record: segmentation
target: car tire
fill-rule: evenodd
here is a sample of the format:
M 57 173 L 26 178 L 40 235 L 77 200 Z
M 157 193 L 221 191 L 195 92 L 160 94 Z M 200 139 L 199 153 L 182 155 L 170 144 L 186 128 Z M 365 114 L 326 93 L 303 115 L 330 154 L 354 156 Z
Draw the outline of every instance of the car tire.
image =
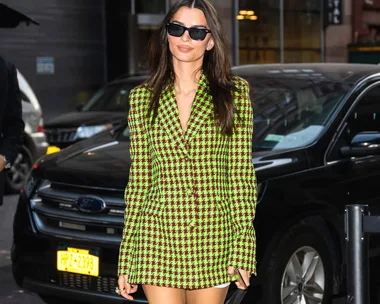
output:
M 39 294 L 39 297 L 47 304 L 68 304 L 66 303 L 75 304 L 87 304 L 87 302 L 82 302 L 74 301 L 62 298 L 59 298 L 54 296 L 50 296 Z
M 18 194 L 23 187 L 26 180 L 27 176 L 33 165 L 33 159 L 32 155 L 30 151 L 27 147 L 23 146 L 20 149 L 18 154 L 11 168 L 6 172 L 5 177 L 5 193 L 10 194 Z
M 278 244 L 273 253 L 270 259 L 264 281 L 262 287 L 262 303 L 280 304 L 291 303 L 308 303 L 304 301 L 297 302 L 298 299 L 314 297 L 318 300 L 309 303 L 321 304 L 331 303 L 332 297 L 333 273 L 332 257 L 324 239 L 314 227 L 304 224 L 298 224 L 287 231 Z

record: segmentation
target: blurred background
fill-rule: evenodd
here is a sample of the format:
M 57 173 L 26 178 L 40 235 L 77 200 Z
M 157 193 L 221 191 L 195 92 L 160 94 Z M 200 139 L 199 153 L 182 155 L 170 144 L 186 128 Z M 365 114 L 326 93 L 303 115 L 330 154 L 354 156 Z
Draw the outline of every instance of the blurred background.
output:
M 73 110 L 79 104 L 85 103 L 93 93 L 107 82 L 125 74 L 132 75 L 146 71 L 145 48 L 153 31 L 164 15 L 173 0 L 33 0 L 3 0 L 2 2 L 38 21 L 41 25 L 23 25 L 10 29 L 0 29 L 0 54 L 14 62 L 29 82 L 38 97 L 46 120 L 59 114 Z M 220 0 L 212 0 L 222 18 L 231 56 L 235 65 L 244 64 L 310 62 L 363 62 L 378 63 L 380 48 L 375 46 L 380 40 L 380 0 L 236 0 L 232 1 Z

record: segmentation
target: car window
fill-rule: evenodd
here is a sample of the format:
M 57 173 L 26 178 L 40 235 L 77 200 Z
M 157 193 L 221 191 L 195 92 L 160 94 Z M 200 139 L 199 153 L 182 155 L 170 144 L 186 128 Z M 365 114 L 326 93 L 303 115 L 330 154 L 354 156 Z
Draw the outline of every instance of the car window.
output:
M 361 132 L 368 131 L 375 131 L 380 132 L 380 85 L 371 89 L 366 93 L 362 96 L 354 108 L 349 115 L 345 123 L 346 123 L 344 129 L 340 132 L 339 136 L 331 150 L 328 156 L 328 161 L 332 161 L 336 160 L 341 159 L 341 155 L 340 150 L 341 147 L 349 145 L 351 141 L 355 135 Z
M 252 102 L 254 114 L 253 150 L 256 151 L 290 149 L 304 146 L 316 140 L 330 120 L 332 115 L 339 104 L 340 100 L 344 97 L 351 88 L 351 84 L 334 83 L 326 81 L 315 82 L 308 80 L 300 80 L 288 79 L 278 80 L 259 78 L 246 78 L 250 84 L 251 89 L 250 94 Z M 127 127 L 118 134 L 118 140 L 127 140 L 129 136 L 129 130 Z
M 254 130 L 253 147 L 254 151 L 274 150 L 291 149 L 304 146 L 315 141 L 324 129 L 341 100 L 352 86 L 344 84 L 325 81 L 314 81 L 309 79 L 267 78 L 245 77 L 251 85 L 251 97 L 254 109 Z
M 357 105 L 351 113 L 347 122 L 348 133 L 351 138 L 355 135 L 361 132 L 366 131 L 375 131 L 380 132 L 380 85 L 369 90 L 359 101 Z
M 127 112 L 129 107 L 128 99 L 130 90 L 137 86 L 138 83 L 127 82 L 125 83 L 120 83 L 108 85 L 97 92 L 95 94 L 83 107 L 82 111 L 122 111 Z

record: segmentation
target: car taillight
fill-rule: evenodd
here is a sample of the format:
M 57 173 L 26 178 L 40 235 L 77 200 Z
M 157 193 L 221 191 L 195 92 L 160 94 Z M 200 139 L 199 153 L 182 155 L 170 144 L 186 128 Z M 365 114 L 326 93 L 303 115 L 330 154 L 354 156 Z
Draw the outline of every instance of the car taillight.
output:
M 43 120 L 44 119 L 40 118 L 38 126 L 37 132 L 44 132 L 44 127 Z

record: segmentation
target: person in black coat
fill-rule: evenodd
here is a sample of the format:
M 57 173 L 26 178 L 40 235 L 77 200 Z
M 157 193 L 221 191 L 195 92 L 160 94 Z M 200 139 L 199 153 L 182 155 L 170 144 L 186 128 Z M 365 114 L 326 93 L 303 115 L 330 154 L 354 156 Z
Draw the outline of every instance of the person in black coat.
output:
M 19 149 L 23 142 L 24 122 L 22 119 L 22 114 L 21 97 L 18 82 L 16 69 L 14 65 L 0 56 L 0 207 L 3 203 L 5 171 L 10 168 L 18 153 Z

